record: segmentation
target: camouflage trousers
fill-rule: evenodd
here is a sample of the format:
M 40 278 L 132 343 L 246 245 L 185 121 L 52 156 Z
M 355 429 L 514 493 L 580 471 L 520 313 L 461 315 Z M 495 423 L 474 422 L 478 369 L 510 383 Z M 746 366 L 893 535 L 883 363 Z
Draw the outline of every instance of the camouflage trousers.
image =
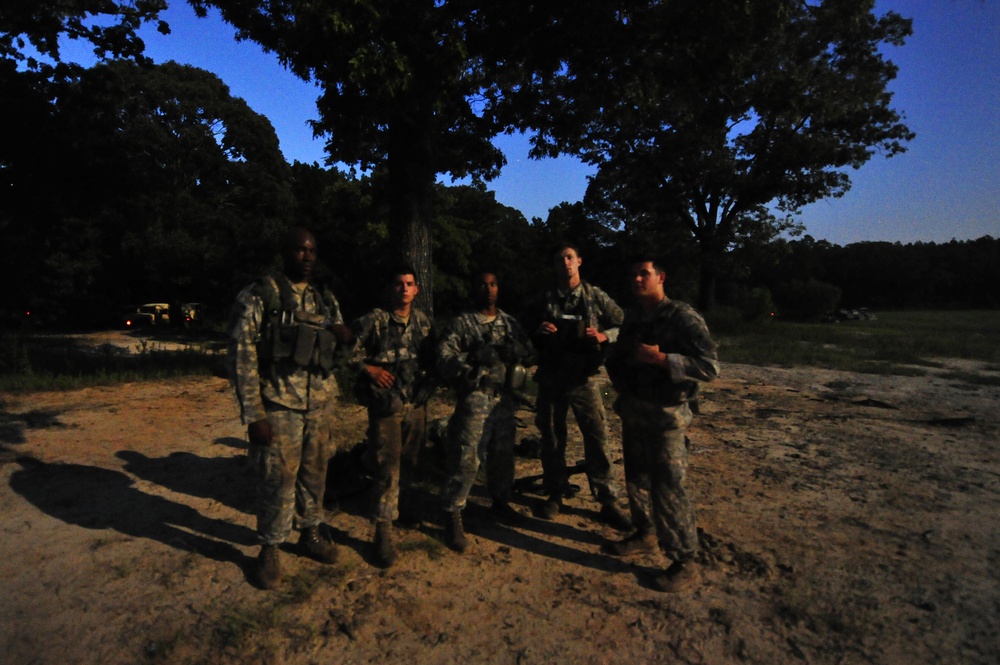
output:
M 695 515 L 686 489 L 688 462 L 688 443 L 685 433 L 693 417 L 688 404 L 664 406 L 623 396 L 616 403 L 616 410 L 622 419 L 622 439 L 626 486 L 633 523 L 641 530 L 655 530 L 662 551 L 674 561 L 689 561 L 698 551 L 698 537 L 695 522 Z
M 486 467 L 488 492 L 495 501 L 508 502 L 511 496 L 514 478 L 514 447 L 516 428 L 514 416 L 515 409 L 513 398 L 505 394 L 496 395 L 479 391 L 475 391 L 460 399 L 448 425 L 449 457 L 449 467 L 450 477 L 444 489 L 445 508 L 449 511 L 457 511 L 463 509 L 476 479 L 481 461 Z
M 561 495 L 569 483 L 566 462 L 568 410 L 572 410 L 583 439 L 585 467 L 591 493 L 601 504 L 613 502 L 621 494 L 613 475 L 613 470 L 608 451 L 608 433 L 607 418 L 598 377 L 594 376 L 581 385 L 567 388 L 553 381 L 540 382 L 536 405 L 537 409 L 535 422 L 540 432 L 544 490 L 550 496 Z
M 373 521 L 395 521 L 399 516 L 401 477 L 401 467 L 409 472 L 415 468 L 424 438 L 426 423 L 426 406 L 415 407 L 405 403 L 403 410 L 389 415 L 375 416 L 369 412 L 368 443 L 376 471 L 376 484 L 374 490 Z
M 270 545 L 279 545 L 286 541 L 293 527 L 303 529 L 316 526 L 321 523 L 330 446 L 330 411 L 326 409 L 299 411 L 268 405 L 267 413 L 274 435 L 270 445 L 255 450 L 259 481 L 257 497 L 257 529 L 260 543 Z

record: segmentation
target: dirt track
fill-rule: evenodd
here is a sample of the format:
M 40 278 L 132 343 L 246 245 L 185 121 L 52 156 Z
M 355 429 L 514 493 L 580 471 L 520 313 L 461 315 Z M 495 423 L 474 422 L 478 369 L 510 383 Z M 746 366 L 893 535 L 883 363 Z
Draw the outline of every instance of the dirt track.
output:
M 243 435 L 226 381 L 209 377 L 20 397 L 0 394 L 0 571 L 0 663 L 364 663 L 368 662 L 615 663 L 1000 663 L 1000 455 L 997 451 L 999 389 L 934 377 L 906 378 L 723 365 L 723 378 L 708 387 L 692 433 L 691 479 L 705 551 L 704 584 L 690 595 L 666 596 L 648 588 L 649 573 L 665 564 L 657 555 L 621 561 L 600 553 L 601 538 L 617 535 L 595 521 L 596 505 L 581 493 L 553 523 L 530 519 L 518 529 L 493 525 L 479 506 L 469 508 L 473 542 L 463 556 L 442 548 L 440 523 L 433 513 L 419 530 L 403 531 L 400 561 L 387 572 L 374 567 L 367 547 L 372 532 L 360 497 L 346 499 L 329 522 L 342 549 L 341 563 L 330 568 L 286 553 L 287 582 L 280 592 L 261 592 L 246 581 L 255 550 Z M 347 406 L 342 431 L 345 442 L 363 439 L 364 412 Z M 518 476 L 539 472 L 537 460 L 522 459 Z M 518 500 L 524 511 L 537 497 L 527 493 Z M 446 415 L 449 406 L 435 402 L 435 415 Z

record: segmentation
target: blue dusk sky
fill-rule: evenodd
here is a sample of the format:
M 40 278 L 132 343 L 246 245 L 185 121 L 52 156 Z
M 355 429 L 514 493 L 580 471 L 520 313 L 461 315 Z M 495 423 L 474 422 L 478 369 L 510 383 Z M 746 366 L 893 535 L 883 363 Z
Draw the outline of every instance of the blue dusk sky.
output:
M 995 0 L 877 0 L 876 11 L 880 14 L 891 10 L 913 19 L 913 34 L 902 48 L 889 47 L 885 53 L 899 68 L 898 78 L 890 84 L 894 105 L 916 136 L 904 154 L 888 159 L 876 154 L 861 170 L 850 172 L 853 188 L 842 198 L 820 201 L 805 208 L 800 218 L 811 236 L 841 245 L 859 241 L 942 242 L 1000 235 L 1000 179 L 998 175 L 1000 148 L 1000 3 Z M 256 111 L 270 118 L 287 160 L 324 164 L 323 140 L 314 140 L 308 121 L 316 117 L 317 88 L 283 70 L 275 55 L 265 54 L 254 42 L 235 43 L 234 30 L 214 14 L 199 20 L 187 3 L 173 0 L 164 16 L 173 31 L 166 37 L 147 26 L 142 33 L 149 56 L 156 62 L 172 60 L 213 71 Z M 593 169 L 572 158 L 530 160 L 526 136 L 500 136 L 496 142 L 509 160 L 500 177 L 488 184 L 499 202 L 519 210 L 529 219 L 547 217 L 549 209 L 564 201 L 573 202 L 581 200 Z

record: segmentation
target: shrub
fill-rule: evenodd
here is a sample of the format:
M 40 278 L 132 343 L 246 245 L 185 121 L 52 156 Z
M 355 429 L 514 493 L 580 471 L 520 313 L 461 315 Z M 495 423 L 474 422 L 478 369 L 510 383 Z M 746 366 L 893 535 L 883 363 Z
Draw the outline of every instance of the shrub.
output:
M 833 285 L 810 278 L 808 281 L 795 280 L 778 286 L 775 290 L 774 298 L 784 317 L 793 319 L 806 320 L 817 320 L 825 314 L 836 310 L 841 298 L 841 289 Z

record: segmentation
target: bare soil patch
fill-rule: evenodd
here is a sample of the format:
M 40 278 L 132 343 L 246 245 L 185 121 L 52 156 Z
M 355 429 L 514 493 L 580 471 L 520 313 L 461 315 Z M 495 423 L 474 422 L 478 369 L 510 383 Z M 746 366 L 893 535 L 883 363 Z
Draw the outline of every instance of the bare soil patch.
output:
M 530 518 L 520 527 L 499 526 L 487 519 L 481 490 L 468 511 L 472 544 L 463 556 L 443 548 L 440 519 L 432 512 L 418 529 L 400 531 L 400 558 L 389 571 L 373 567 L 363 493 L 344 497 L 327 521 L 342 548 L 341 563 L 328 567 L 285 552 L 286 582 L 279 592 L 258 591 L 247 579 L 257 549 L 243 430 L 227 382 L 220 378 L 194 378 L 56 393 L 0 396 L 0 662 L 7 663 L 459 663 L 647 663 L 1000 663 L 1000 455 L 997 451 L 999 388 L 947 378 L 980 370 L 947 362 L 935 377 L 884 377 L 827 371 L 723 365 L 723 378 L 706 388 L 693 430 L 691 480 L 704 547 L 703 585 L 691 593 L 670 597 L 649 588 L 650 574 L 666 564 L 658 555 L 621 560 L 600 553 L 601 541 L 619 534 L 599 523 L 585 487 L 553 523 Z M 337 430 L 345 443 L 364 439 L 364 411 L 346 404 Z M 518 461 L 519 478 L 541 472 L 537 459 Z M 516 499 L 526 514 L 537 496 L 527 492 Z M 522 436 L 533 435 L 532 414 L 524 410 Z M 447 416 L 449 404 L 434 401 L 434 416 Z M 620 426 L 612 415 L 612 440 L 618 441 Z M 577 439 L 569 461 L 583 456 Z

